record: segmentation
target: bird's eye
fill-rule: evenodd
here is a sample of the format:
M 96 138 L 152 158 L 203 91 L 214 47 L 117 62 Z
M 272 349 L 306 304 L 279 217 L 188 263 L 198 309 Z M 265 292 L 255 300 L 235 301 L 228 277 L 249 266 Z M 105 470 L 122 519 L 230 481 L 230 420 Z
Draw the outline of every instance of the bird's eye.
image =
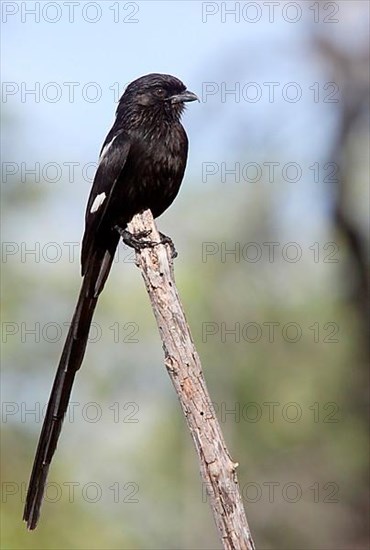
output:
M 160 87 L 159 87 L 155 89 L 155 95 L 160 98 L 162 98 L 166 96 L 166 93 L 164 89 Z

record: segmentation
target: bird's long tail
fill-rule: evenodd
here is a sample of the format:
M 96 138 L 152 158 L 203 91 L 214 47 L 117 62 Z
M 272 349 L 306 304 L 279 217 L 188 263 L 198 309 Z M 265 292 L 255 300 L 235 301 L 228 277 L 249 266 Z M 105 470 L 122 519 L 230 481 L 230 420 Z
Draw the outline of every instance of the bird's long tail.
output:
M 56 448 L 63 421 L 68 405 L 76 372 L 80 368 L 85 352 L 90 326 L 99 295 L 108 276 L 113 259 L 115 247 L 110 251 L 97 251 L 89 263 L 91 267 L 85 274 L 75 311 L 63 350 L 51 392 L 30 479 L 23 518 L 27 523 L 27 527 L 32 530 L 37 526 L 49 467 Z

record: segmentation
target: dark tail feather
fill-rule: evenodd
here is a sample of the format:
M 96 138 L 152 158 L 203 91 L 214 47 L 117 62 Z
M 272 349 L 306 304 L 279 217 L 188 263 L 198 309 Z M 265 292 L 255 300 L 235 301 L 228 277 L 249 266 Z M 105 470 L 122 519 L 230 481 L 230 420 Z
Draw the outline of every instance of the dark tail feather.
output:
M 27 527 L 32 530 L 37 526 L 49 467 L 56 448 L 64 417 L 69 401 L 76 372 L 80 367 L 84 356 L 91 322 L 99 294 L 103 287 L 110 270 L 114 255 L 114 250 L 111 252 L 107 251 L 96 254 L 90 263 L 91 267 L 85 275 L 75 311 L 63 350 L 50 396 L 30 479 L 23 518 L 27 523 Z

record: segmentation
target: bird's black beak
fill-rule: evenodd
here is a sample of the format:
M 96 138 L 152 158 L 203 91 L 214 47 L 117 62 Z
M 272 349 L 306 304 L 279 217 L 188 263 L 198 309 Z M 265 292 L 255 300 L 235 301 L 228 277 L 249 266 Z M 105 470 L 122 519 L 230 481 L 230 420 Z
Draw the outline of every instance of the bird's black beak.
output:
M 183 102 L 188 102 L 195 101 L 195 100 L 199 101 L 199 99 L 196 94 L 190 91 L 186 90 L 185 91 L 179 94 L 169 97 L 168 100 L 173 104 Z

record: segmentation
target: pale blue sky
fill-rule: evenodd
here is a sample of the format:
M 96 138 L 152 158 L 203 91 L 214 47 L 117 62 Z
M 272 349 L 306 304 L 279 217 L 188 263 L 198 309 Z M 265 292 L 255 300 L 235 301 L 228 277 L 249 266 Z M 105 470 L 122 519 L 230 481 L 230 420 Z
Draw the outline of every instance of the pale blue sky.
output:
M 81 206 L 85 201 L 91 185 L 82 178 L 82 167 L 87 163 L 96 161 L 102 143 L 113 119 L 118 90 L 122 91 L 126 83 L 148 72 L 168 72 L 176 75 L 201 97 L 201 104 L 191 104 L 183 119 L 191 141 L 186 186 L 202 185 L 202 162 L 222 163 L 275 161 L 300 163 L 304 176 L 297 186 L 282 186 L 276 199 L 284 212 L 284 222 L 295 224 L 305 219 L 306 211 L 315 210 L 315 224 L 325 213 L 325 194 L 322 187 L 313 185 L 310 165 L 324 160 L 335 123 L 335 104 L 322 101 L 330 91 L 322 89 L 331 78 L 330 70 L 325 71 L 310 49 L 310 29 L 319 30 L 314 18 L 334 20 L 321 25 L 325 32 L 356 48 L 366 34 L 367 11 L 354 2 L 338 2 L 338 14 L 325 11 L 315 14 L 311 2 L 296 3 L 301 11 L 285 2 L 276 7 L 272 17 L 267 3 L 259 3 L 259 14 L 253 2 L 226 4 L 236 6 L 236 13 L 225 14 L 225 3 L 191 1 L 161 2 L 76 2 L 72 12 L 71 2 L 40 2 L 2 2 L 3 37 L 2 42 L 3 110 L 12 121 L 11 132 L 4 136 L 3 161 L 23 162 L 30 167 L 36 162 L 78 163 L 73 190 L 64 191 L 69 170 L 63 166 L 63 179 L 50 185 L 53 191 L 50 197 L 56 212 L 68 208 L 70 224 L 60 231 L 75 231 L 75 221 L 81 225 Z M 221 89 L 243 88 L 246 83 L 255 83 L 262 94 L 258 102 L 221 94 Z M 217 176 L 209 181 L 209 193 L 221 192 L 217 185 L 221 179 Z M 287 101 L 288 91 L 293 94 L 297 88 L 302 95 L 298 102 Z M 268 82 L 275 82 L 274 97 L 270 102 Z M 205 91 L 210 84 L 219 92 L 206 96 Z M 38 86 L 37 99 L 25 91 Z M 341 102 L 341 89 L 333 90 L 334 98 Z M 98 101 L 87 101 L 86 96 L 93 99 L 96 92 L 102 95 Z M 50 101 L 56 92 L 62 94 L 57 102 Z M 315 101 L 315 85 L 321 97 Z M 287 91 L 284 87 L 290 82 L 295 85 Z M 32 9 L 36 10 L 39 21 L 35 21 Z M 64 83 L 74 83 L 73 96 L 69 96 L 72 84 Z M 248 11 L 240 11 L 247 3 Z M 96 23 L 86 21 L 98 18 Z

